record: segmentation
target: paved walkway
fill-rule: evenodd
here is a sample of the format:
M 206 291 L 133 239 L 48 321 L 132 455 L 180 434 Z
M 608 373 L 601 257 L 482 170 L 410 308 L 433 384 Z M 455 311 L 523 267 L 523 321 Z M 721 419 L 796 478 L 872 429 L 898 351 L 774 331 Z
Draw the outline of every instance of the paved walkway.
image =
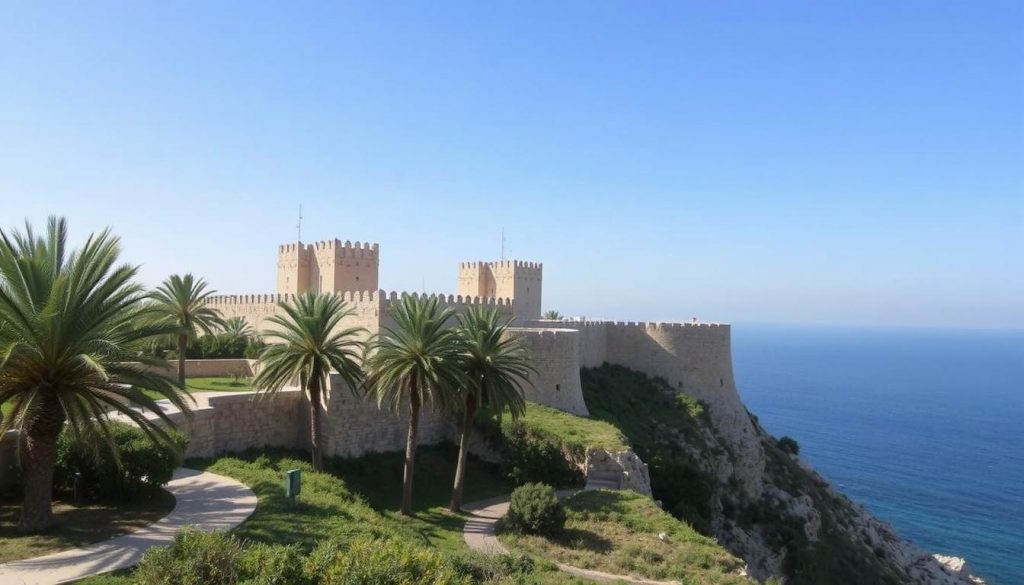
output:
M 506 496 L 471 503 L 464 506 L 464 511 L 472 516 L 464 525 L 463 534 L 464 540 L 469 548 L 490 555 L 508 554 L 508 550 L 499 542 L 495 534 L 496 522 L 508 511 L 510 499 Z M 640 585 L 678 585 L 677 581 L 658 581 L 623 575 L 616 575 L 555 562 L 560 571 L 574 576 L 599 582 L 616 583 L 632 583 Z M 563 490 L 557 492 L 559 499 L 563 499 L 575 493 L 574 491 Z
M 100 543 L 83 548 L 64 551 L 40 557 L 16 561 L 0 565 L 0 582 L 4 585 L 41 585 L 67 582 L 132 566 L 138 563 L 147 548 L 170 543 L 178 531 L 187 526 L 195 526 L 204 530 L 226 530 L 236 527 L 248 518 L 256 508 L 257 496 L 246 486 L 232 479 L 215 474 L 180 468 L 165 488 L 176 497 L 175 508 L 168 516 L 140 530 Z

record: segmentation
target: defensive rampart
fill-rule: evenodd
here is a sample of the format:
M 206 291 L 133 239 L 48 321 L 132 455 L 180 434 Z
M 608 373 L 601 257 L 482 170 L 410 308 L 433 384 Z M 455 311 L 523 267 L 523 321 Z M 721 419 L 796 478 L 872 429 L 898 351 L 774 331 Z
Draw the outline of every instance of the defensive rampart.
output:
M 354 314 L 340 321 L 338 328 L 362 327 L 370 334 L 376 333 L 384 326 L 394 325 L 390 315 L 391 306 L 396 303 L 404 296 L 410 294 L 416 296 L 426 293 L 402 293 L 379 291 L 343 292 L 332 293 L 344 300 Z M 207 304 L 221 312 L 224 318 L 242 317 L 256 332 L 274 328 L 273 323 L 267 321 L 268 317 L 284 314 L 278 303 L 293 301 L 296 295 L 284 294 L 254 294 L 250 295 L 222 295 L 211 297 Z M 438 298 L 442 307 L 451 309 L 457 313 L 463 312 L 470 306 L 478 305 L 499 307 L 504 313 L 511 315 L 513 304 L 511 300 L 506 298 L 485 298 L 456 295 L 432 294 L 428 296 Z
M 529 352 L 535 372 L 531 374 L 524 388 L 527 400 L 539 403 L 584 417 L 589 414 L 584 400 L 580 381 L 579 342 L 580 333 L 575 329 L 512 328 L 509 333 L 518 337 Z
M 707 404 L 711 419 L 721 434 L 731 445 L 734 455 L 735 475 L 749 495 L 759 496 L 764 458 L 753 425 L 736 389 L 732 367 L 730 325 L 714 323 L 664 323 L 589 321 L 540 321 L 528 322 L 531 327 L 556 327 L 578 330 L 579 360 L 582 367 L 596 367 L 606 362 L 621 365 L 666 380 L 674 388 Z M 724 476 L 730 470 L 720 470 Z

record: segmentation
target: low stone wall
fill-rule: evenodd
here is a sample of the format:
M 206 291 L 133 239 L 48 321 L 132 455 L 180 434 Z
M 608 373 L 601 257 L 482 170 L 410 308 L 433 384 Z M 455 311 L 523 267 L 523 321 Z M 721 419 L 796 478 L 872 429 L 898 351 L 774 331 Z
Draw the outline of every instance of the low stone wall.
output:
M 297 390 L 283 390 L 273 398 L 262 398 L 251 392 L 209 397 L 200 394 L 196 395 L 197 403 L 190 417 L 178 411 L 168 416 L 179 430 L 190 439 L 185 453 L 185 457 L 210 457 L 222 454 L 238 452 L 251 448 L 269 447 L 300 448 L 308 445 L 308 417 L 302 394 Z M 117 419 L 127 422 L 122 416 Z
M 244 377 L 250 377 L 254 375 L 257 360 L 241 359 L 186 359 L 186 378 L 209 377 L 226 377 L 238 375 Z M 169 360 L 167 369 L 151 367 L 147 369 L 173 378 L 177 376 L 177 361 Z

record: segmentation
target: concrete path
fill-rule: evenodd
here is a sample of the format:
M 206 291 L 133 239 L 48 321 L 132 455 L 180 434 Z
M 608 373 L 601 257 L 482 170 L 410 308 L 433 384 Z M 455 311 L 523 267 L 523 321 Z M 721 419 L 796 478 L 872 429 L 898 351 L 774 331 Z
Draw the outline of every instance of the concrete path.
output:
M 180 468 L 166 488 L 176 499 L 174 510 L 166 517 L 140 530 L 83 548 L 64 551 L 40 557 L 16 561 L 0 565 L 0 582 L 4 585 L 41 585 L 67 582 L 132 566 L 138 563 L 147 548 L 168 544 L 181 529 L 187 526 L 195 526 L 204 530 L 228 530 L 237 526 L 247 519 L 256 508 L 257 496 L 246 486 L 232 479 L 215 474 Z
M 464 511 L 472 516 L 464 524 L 463 534 L 464 540 L 469 548 L 489 555 L 507 554 L 508 550 L 499 542 L 495 534 L 496 523 L 509 509 L 509 499 L 507 495 L 471 503 L 463 507 Z M 558 570 L 577 577 L 605 583 L 631 583 L 641 585 L 680 585 L 675 581 L 659 581 L 624 575 L 616 575 L 598 571 L 590 570 L 556 562 Z M 566 490 L 556 492 L 560 500 L 577 492 Z

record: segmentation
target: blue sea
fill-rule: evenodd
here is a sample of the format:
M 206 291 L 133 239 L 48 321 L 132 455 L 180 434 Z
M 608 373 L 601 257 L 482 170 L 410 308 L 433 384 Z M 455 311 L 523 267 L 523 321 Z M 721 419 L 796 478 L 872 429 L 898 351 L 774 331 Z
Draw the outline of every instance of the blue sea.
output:
M 927 551 L 966 557 L 974 572 L 992 585 L 1024 585 L 1024 332 L 880 328 L 845 328 L 733 325 L 733 358 L 741 398 L 771 434 L 796 438 L 802 455 L 843 492 Z

